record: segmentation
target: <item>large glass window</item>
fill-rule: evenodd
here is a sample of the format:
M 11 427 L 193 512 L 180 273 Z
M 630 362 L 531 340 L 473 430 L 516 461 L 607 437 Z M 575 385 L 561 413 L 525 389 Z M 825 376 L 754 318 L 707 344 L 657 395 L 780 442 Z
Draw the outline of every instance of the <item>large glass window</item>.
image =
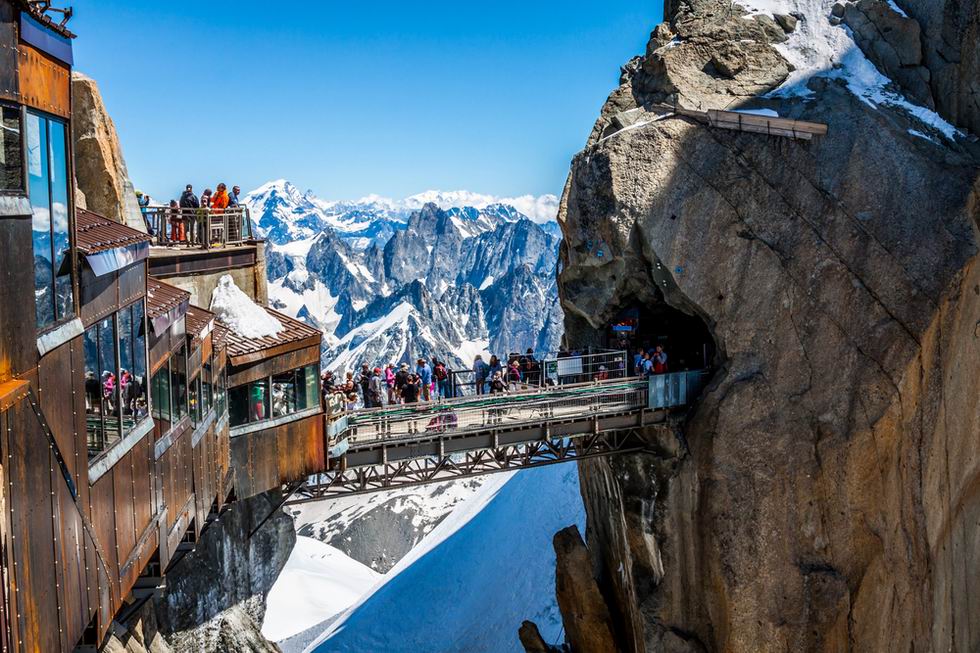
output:
M 316 365 L 310 365 L 228 390 L 230 425 L 234 426 L 261 421 L 266 419 L 283 417 L 310 408 L 319 406 L 318 383 L 318 369 Z
M 205 415 L 211 408 L 214 401 L 214 391 L 212 365 L 210 360 L 202 364 L 201 379 L 201 397 L 202 411 Z
M 86 409 L 86 425 L 89 456 L 93 457 L 106 449 L 121 438 L 119 418 L 120 413 L 118 376 L 117 371 L 115 321 L 111 316 L 102 320 L 87 330 L 84 335 Z
M 24 191 L 22 139 L 20 124 L 20 111 L 17 107 L 0 106 L 0 191 Z
M 203 416 L 201 397 L 201 376 L 197 375 L 190 383 L 189 406 L 192 423 L 195 426 L 201 423 Z
M 254 382 L 233 388 L 228 390 L 229 402 L 229 425 L 235 426 L 262 421 L 269 418 L 270 413 L 269 404 L 269 378 L 264 378 Z
M 152 381 L 152 413 L 161 434 L 168 432 L 172 425 L 171 406 L 170 371 L 168 364 L 164 364 L 153 376 Z
M 71 278 L 72 266 L 66 262 L 70 255 L 67 147 L 66 127 L 64 123 L 29 112 L 26 123 L 29 192 L 32 209 L 32 219 L 36 312 L 36 325 L 42 329 L 73 316 L 73 294 Z
M 122 412 L 124 433 L 128 432 L 148 415 L 146 376 L 145 323 L 143 316 L 143 302 L 141 301 L 121 310 L 118 314 L 119 348 L 120 354 L 120 388 L 122 403 Z
M 186 415 L 188 410 L 187 397 L 186 352 L 186 346 L 182 345 L 178 351 L 171 357 L 170 361 L 171 381 L 172 403 L 172 413 L 174 422 L 178 421 Z

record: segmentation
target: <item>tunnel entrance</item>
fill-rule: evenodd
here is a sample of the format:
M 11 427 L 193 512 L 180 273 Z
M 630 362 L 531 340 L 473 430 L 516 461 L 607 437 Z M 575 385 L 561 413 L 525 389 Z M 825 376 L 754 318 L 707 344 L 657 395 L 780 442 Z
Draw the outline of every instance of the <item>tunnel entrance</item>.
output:
M 645 302 L 633 301 L 627 303 L 627 307 L 617 313 L 602 335 L 603 346 L 610 348 L 628 351 L 631 365 L 639 350 L 652 353 L 659 345 L 667 355 L 667 371 L 672 372 L 713 368 L 717 352 L 717 348 L 708 326 L 699 316 L 687 314 L 661 301 Z

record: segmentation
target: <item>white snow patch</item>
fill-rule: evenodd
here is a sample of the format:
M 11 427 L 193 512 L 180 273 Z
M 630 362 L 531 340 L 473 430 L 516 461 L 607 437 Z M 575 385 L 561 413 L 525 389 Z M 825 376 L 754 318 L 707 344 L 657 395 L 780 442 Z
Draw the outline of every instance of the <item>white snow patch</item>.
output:
M 893 1 L 895 0 L 888 0 L 888 3 L 893 10 L 898 14 L 904 18 L 909 18 L 906 12 Z
M 465 365 L 471 365 L 477 355 L 481 355 L 484 361 L 489 361 L 490 354 L 488 350 L 489 343 L 489 339 L 477 339 L 473 340 L 463 340 L 459 346 L 455 348 L 453 352 Z
M 272 336 L 283 330 L 282 324 L 271 314 L 251 300 L 234 282 L 231 276 L 226 274 L 222 276 L 212 294 L 210 308 L 224 324 L 237 333 L 247 338 L 260 338 Z
M 352 308 L 356 311 L 360 311 L 365 308 L 368 302 L 365 300 L 352 300 L 351 303 Z
M 952 139 L 961 132 L 933 111 L 912 103 L 893 90 L 891 80 L 880 74 L 856 44 L 849 29 L 842 25 L 832 25 L 829 19 L 831 10 L 836 0 L 735 0 L 750 12 L 749 17 L 760 14 L 798 14 L 803 16 L 786 42 L 774 46 L 795 68 L 780 87 L 771 92 L 770 96 L 807 96 L 813 94 L 806 86 L 811 78 L 818 76 L 843 79 L 853 94 L 872 107 L 891 106 L 903 109 L 917 119 Z
M 271 641 L 279 641 L 295 635 L 344 611 L 360 599 L 379 579 L 381 575 L 338 550 L 314 538 L 298 536 L 295 547 L 268 596 L 265 616 L 262 627 L 262 634 Z
M 495 279 L 494 275 L 488 275 L 481 284 L 478 289 L 480 291 L 484 290 L 492 285 Z
M 745 114 L 754 115 L 764 116 L 769 117 L 779 117 L 779 113 L 771 109 L 763 108 L 757 109 L 734 109 L 734 112 Z

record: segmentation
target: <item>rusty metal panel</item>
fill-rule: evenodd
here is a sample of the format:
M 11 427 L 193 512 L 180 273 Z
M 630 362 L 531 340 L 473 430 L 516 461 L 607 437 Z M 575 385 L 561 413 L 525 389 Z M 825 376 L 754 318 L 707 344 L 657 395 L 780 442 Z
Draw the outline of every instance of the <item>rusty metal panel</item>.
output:
M 83 267 L 80 277 L 80 301 L 81 307 L 80 314 L 83 324 L 87 327 L 108 315 L 118 310 L 119 302 L 119 287 L 117 274 L 113 273 L 97 277 L 90 269 Z
M 0 99 L 19 102 L 19 85 L 17 77 L 18 58 L 17 51 L 17 35 L 16 24 L 18 13 L 10 2 L 2 1 L 0 5 Z
M 66 343 L 45 355 L 39 362 L 39 381 L 37 394 L 40 401 L 41 410 L 54 436 L 63 459 L 72 475 L 76 479 L 75 437 L 72 395 L 75 378 L 71 373 L 72 365 L 70 344 Z
M 108 578 L 100 582 L 100 592 L 110 595 L 109 615 L 115 614 L 116 608 L 120 601 L 120 587 L 118 581 L 118 567 L 114 511 L 114 491 L 113 474 L 106 474 L 101 477 L 90 488 L 91 519 L 95 532 L 94 536 L 98 540 L 96 547 L 105 557 L 105 562 L 108 568 Z
M 152 448 L 150 442 L 150 434 L 135 445 L 131 452 L 133 467 L 133 488 L 134 518 L 136 533 L 143 533 L 153 520 L 156 513 L 152 495 Z
M 26 311 L 33 310 L 34 301 L 33 258 L 31 244 L 31 220 L 3 219 L 0 223 L 0 261 L 5 262 L 0 268 L 0 305 L 5 309 L 0 312 L 0 382 L 6 381 L 31 369 L 37 362 L 36 336 L 34 320 L 24 319 L 23 311 L 6 310 L 10 307 L 25 307 Z
M 19 631 L 16 617 L 18 610 L 16 596 L 12 582 L 14 569 L 11 558 L 12 547 L 8 489 L 10 488 L 8 476 L 10 472 L 8 456 L 1 456 L 0 461 L 0 582 L 0 591 L 2 595 L 0 602 L 3 612 L 0 624 L 0 650 L 7 651 L 14 650 L 12 643 L 18 641 Z M 6 407 L 0 413 L 0 452 L 7 454 L 10 450 L 7 435 L 13 431 L 9 426 L 9 418 Z
M 56 521 L 55 538 L 55 548 L 58 559 L 57 568 L 61 576 L 60 583 L 60 596 L 62 623 L 66 637 L 64 643 L 71 645 L 78 640 L 89 622 L 94 611 L 90 607 L 86 585 L 84 531 L 79 511 L 57 469 L 52 466 L 52 484 L 56 486 L 55 496 L 56 514 L 61 517 Z
M 132 452 L 129 452 L 115 464 L 111 472 L 114 485 L 114 500 L 116 543 L 119 567 L 122 567 L 133 551 L 137 534 L 135 526 L 133 499 L 133 481 Z
M 52 521 L 51 457 L 47 439 L 26 398 L 8 410 L 8 490 L 12 537 L 11 556 L 17 563 L 13 571 L 12 581 L 17 590 L 17 636 L 23 650 L 56 651 L 61 649 L 59 634 L 51 625 L 58 623 L 57 595 L 50 590 L 57 583 L 51 543 L 54 536 Z
M 317 415 L 277 427 L 279 478 L 281 484 L 300 480 L 313 473 L 322 471 L 326 468 L 324 455 L 323 422 L 322 415 Z
M 70 69 L 29 44 L 22 43 L 18 44 L 18 77 L 22 102 L 27 105 L 66 119 L 70 118 Z
M 124 269 L 119 272 L 119 287 L 120 303 L 124 305 L 128 304 L 137 299 L 145 296 L 146 292 L 146 281 L 145 266 L 143 262 L 139 262 Z

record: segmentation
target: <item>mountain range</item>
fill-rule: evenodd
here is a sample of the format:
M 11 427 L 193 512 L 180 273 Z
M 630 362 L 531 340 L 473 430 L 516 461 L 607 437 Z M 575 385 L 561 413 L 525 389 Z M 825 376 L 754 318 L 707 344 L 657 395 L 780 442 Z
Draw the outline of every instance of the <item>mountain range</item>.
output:
M 271 305 L 324 331 L 324 364 L 331 369 L 354 371 L 363 361 L 371 365 L 409 362 L 420 356 L 437 357 L 457 369 L 470 367 L 475 354 L 492 352 L 502 355 L 532 347 L 539 351 L 556 349 L 563 330 L 555 280 L 560 230 L 547 214 L 555 205 L 553 196 L 515 198 L 515 202 L 535 215 L 531 217 L 514 205 L 488 196 L 460 191 L 447 193 L 431 191 L 398 201 L 373 196 L 355 201 L 326 201 L 287 182 L 279 179 L 246 195 L 256 234 L 267 240 L 266 261 Z

